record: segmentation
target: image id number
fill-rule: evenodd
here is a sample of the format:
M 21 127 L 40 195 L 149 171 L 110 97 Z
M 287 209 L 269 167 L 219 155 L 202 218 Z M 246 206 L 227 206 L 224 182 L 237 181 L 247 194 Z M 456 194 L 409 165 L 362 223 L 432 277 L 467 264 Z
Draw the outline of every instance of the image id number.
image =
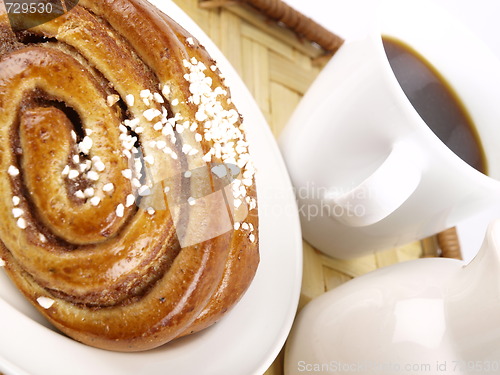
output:
M 495 360 L 492 361 L 486 360 L 482 361 L 453 361 L 453 370 L 456 371 L 466 372 L 471 374 L 474 373 L 493 373 L 497 374 L 500 369 L 500 362 Z
M 49 2 L 45 3 L 41 2 L 35 2 L 31 3 L 25 2 L 5 2 L 7 13 L 12 14 L 51 14 L 53 11 L 53 4 Z

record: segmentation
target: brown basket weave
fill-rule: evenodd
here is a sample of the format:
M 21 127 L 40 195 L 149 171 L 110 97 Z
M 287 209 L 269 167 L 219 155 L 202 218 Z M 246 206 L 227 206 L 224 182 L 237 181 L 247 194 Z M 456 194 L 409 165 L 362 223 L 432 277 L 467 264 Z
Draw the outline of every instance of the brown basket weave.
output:
M 335 52 L 343 42 L 343 39 L 334 34 L 304 15 L 280 0 L 201 0 L 201 6 L 207 8 L 233 5 L 237 4 L 244 5 L 248 5 L 276 22 L 280 23 L 311 42 L 317 44 L 326 51 L 331 52 Z

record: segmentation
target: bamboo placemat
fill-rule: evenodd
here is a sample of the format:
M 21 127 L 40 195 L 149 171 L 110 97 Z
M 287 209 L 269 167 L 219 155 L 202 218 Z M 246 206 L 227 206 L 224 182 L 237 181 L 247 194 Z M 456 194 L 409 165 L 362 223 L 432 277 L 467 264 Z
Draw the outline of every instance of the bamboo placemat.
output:
M 267 120 L 275 136 L 278 136 L 302 97 L 321 69 L 341 43 L 341 39 L 325 30 L 299 13 L 292 10 L 279 0 L 174 0 L 211 38 L 232 64 L 250 90 Z M 460 258 L 460 250 L 454 228 L 435 236 L 401 247 L 380 252 L 352 260 L 337 260 L 322 254 L 307 243 L 303 241 L 303 252 L 304 258 L 302 287 L 299 309 L 312 299 L 333 288 L 353 278 L 382 267 L 409 260 L 425 257 L 443 256 Z M 281 353 L 264 375 L 283 375 L 283 357 Z

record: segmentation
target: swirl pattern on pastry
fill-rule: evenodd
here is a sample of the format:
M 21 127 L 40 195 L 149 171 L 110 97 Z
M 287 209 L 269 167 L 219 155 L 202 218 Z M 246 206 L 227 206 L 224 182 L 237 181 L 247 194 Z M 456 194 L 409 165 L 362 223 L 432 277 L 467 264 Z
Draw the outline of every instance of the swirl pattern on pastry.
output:
M 81 342 L 109 350 L 136 351 L 154 348 L 175 338 L 201 330 L 213 324 L 239 300 L 253 279 L 258 263 L 258 219 L 254 169 L 249 156 L 244 126 L 215 63 L 197 41 L 170 18 L 143 0 L 82 1 L 69 12 L 54 20 L 22 32 L 11 31 L 5 9 L 0 9 L 0 257 L 9 276 L 35 307 L 61 331 Z

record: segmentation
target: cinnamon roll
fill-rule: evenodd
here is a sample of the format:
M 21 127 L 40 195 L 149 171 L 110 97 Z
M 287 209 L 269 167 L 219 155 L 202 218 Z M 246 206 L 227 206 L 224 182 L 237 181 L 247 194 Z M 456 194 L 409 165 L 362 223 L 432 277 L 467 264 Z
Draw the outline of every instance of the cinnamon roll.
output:
M 254 170 L 245 133 L 245 123 L 235 107 L 216 63 L 197 40 L 166 15 L 144 0 L 82 0 L 74 8 L 57 18 L 27 30 L 13 31 L 6 12 L 0 3 L 0 258 L 7 273 L 22 293 L 55 327 L 76 340 L 95 347 L 120 351 L 138 351 L 154 348 L 178 337 L 199 331 L 215 323 L 238 302 L 252 281 L 259 262 L 258 213 Z

